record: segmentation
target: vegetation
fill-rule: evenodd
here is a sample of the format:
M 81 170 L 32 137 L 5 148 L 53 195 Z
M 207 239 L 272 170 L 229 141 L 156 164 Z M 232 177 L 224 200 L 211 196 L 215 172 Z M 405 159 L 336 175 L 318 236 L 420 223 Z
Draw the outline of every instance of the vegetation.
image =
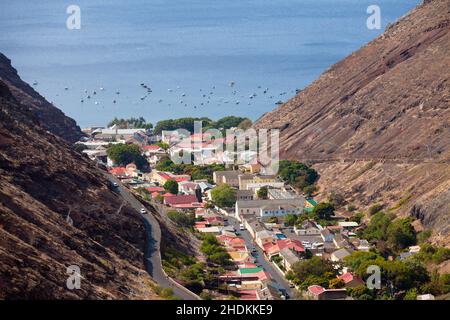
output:
M 194 121 L 201 121 L 202 125 L 203 131 L 212 128 L 223 130 L 240 126 L 245 128 L 251 126 L 251 120 L 247 118 L 238 117 L 234 116 L 228 116 L 220 119 L 216 121 L 214 121 L 206 117 L 197 118 L 191 117 L 187 117 L 175 119 L 171 119 L 159 121 L 155 126 L 154 131 L 155 134 L 160 134 L 164 130 L 169 130 L 184 129 L 190 132 L 194 132 Z
M 218 186 L 217 186 L 211 190 L 211 194 L 213 202 L 218 206 L 221 207 L 231 207 L 235 205 L 236 199 L 236 190 L 227 184 L 222 184 Z
M 116 116 L 113 120 L 108 123 L 108 127 L 115 125 L 122 129 L 131 128 L 138 128 L 149 129 L 153 127 L 153 125 L 152 124 L 147 122 L 143 117 L 136 118 L 132 117 L 128 119 L 118 119 Z
M 367 273 L 367 267 L 374 265 L 379 266 L 381 273 L 381 289 L 369 292 L 365 289 L 361 288 L 350 291 L 351 295 L 359 299 L 368 299 L 399 298 L 410 299 L 418 294 L 428 293 L 439 294 L 447 293 L 450 289 L 449 282 L 446 283 L 449 279 L 448 275 L 439 275 L 435 273 L 430 276 L 427 270 L 422 263 L 412 259 L 408 259 L 404 261 L 396 260 L 387 260 L 377 253 L 373 252 L 368 252 L 356 251 L 344 259 L 344 264 L 353 270 L 353 272 L 365 280 L 371 275 Z
M 266 186 L 262 186 L 264 187 L 259 188 L 257 192 L 257 195 L 258 199 L 267 199 L 268 195 L 268 187 Z
M 328 198 L 328 202 L 333 205 L 334 208 L 338 208 L 342 207 L 345 203 L 345 199 L 343 195 L 334 191 L 333 191 L 329 194 Z
M 432 263 L 437 265 L 445 261 L 450 259 L 450 249 L 443 247 L 437 247 L 428 243 L 422 244 L 419 253 L 416 254 L 411 258 L 419 262 L 428 263 Z
M 335 216 L 334 209 L 335 211 L 334 206 L 330 203 L 319 203 L 314 208 L 312 212 L 314 219 L 319 220 L 330 220 L 332 216 Z
M 397 252 L 409 246 L 416 244 L 416 234 L 409 218 L 399 218 L 395 219 L 395 217 L 392 213 L 386 214 L 380 211 L 380 212 L 374 214 L 367 228 L 362 233 L 362 237 L 370 241 L 380 242 L 382 246 L 384 241 L 390 251 Z
M 207 257 L 208 261 L 214 264 L 222 266 L 229 266 L 233 265 L 233 260 L 232 262 L 230 255 L 226 251 L 224 247 L 219 243 L 215 236 L 211 235 L 205 235 L 200 249 Z
M 176 174 L 186 174 L 190 175 L 192 180 L 197 180 L 206 179 L 209 183 L 213 183 L 213 171 L 221 171 L 225 170 L 225 166 L 221 164 L 217 164 L 205 165 L 199 166 L 191 164 L 176 164 L 168 157 L 164 157 L 158 163 L 155 168 L 160 171 L 167 171 L 172 172 Z
M 383 209 L 383 205 L 379 204 L 376 204 L 370 207 L 368 213 L 369 211 L 369 215 L 371 215 L 371 216 L 379 212 Z
M 317 172 L 313 169 L 302 163 L 297 161 L 285 160 L 281 160 L 279 163 L 279 176 L 285 181 L 292 185 L 293 187 L 304 190 L 307 187 L 313 185 L 317 180 L 319 176 Z M 309 193 L 311 189 L 306 189 Z
M 107 154 L 110 159 L 116 164 L 120 166 L 125 166 L 131 163 L 135 163 L 137 167 L 141 170 L 148 168 L 148 163 L 146 159 L 141 154 L 139 147 L 137 145 L 129 144 L 131 145 L 123 144 L 116 144 L 114 145 L 110 145 L 107 149 Z
M 176 223 L 178 226 L 183 227 L 189 228 L 194 226 L 195 222 L 195 218 L 194 214 L 190 213 L 185 213 L 177 211 L 173 210 L 175 211 L 171 211 L 167 212 L 167 217 L 168 215 L 169 219 Z
M 317 190 L 317 189 L 316 185 L 308 185 L 303 188 L 303 193 L 304 193 L 306 197 L 312 197 Z
M 291 214 L 287 214 L 284 219 L 284 222 L 286 226 L 294 226 L 296 224 L 298 217 L 297 215 Z
M 179 190 L 179 185 L 177 181 L 173 180 L 169 180 L 165 182 L 164 186 L 163 186 L 166 191 L 173 194 L 178 194 Z
M 305 290 L 311 285 L 320 285 L 324 287 L 324 288 L 328 288 L 331 280 L 335 279 L 337 275 L 337 271 L 333 265 L 330 261 L 324 260 L 316 256 L 314 256 L 310 259 L 297 262 L 293 265 L 291 270 L 287 273 L 286 278 L 291 281 L 298 285 L 301 289 Z
M 161 141 L 159 142 L 157 142 L 156 145 L 165 150 L 168 150 L 170 148 L 169 144 L 165 143 Z

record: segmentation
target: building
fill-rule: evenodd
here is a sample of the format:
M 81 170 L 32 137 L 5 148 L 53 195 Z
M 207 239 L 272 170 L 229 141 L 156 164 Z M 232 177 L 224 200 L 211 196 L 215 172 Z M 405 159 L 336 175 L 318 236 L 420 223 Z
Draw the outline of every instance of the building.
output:
M 349 249 L 344 248 L 337 250 L 332 253 L 331 252 L 330 260 L 334 262 L 339 262 L 343 261 L 343 259 L 351 254 L 351 250 Z
M 146 157 L 150 157 L 155 155 L 158 154 L 164 154 L 165 152 L 165 150 L 159 146 L 157 145 L 144 145 L 142 148 L 143 153 Z
M 193 194 L 198 196 L 201 194 L 201 190 L 198 184 L 190 181 L 183 181 L 179 182 L 179 192 L 185 194 Z
M 282 249 L 287 248 L 299 255 L 304 253 L 305 249 L 303 245 L 300 241 L 291 239 L 278 239 L 264 245 L 263 249 L 266 255 L 269 259 L 276 255 L 279 255 Z M 275 239 L 277 239 L 276 236 Z
M 288 212 L 295 212 L 296 215 L 302 213 L 304 204 L 302 199 L 280 199 L 278 200 L 259 200 L 237 201 L 235 207 L 235 216 L 239 221 L 244 215 L 262 216 L 262 214 L 266 215 L 270 214 L 270 211 L 273 211 L 273 215 L 283 216 L 282 215 Z M 275 210 L 273 206 L 282 207 Z M 266 209 L 260 210 L 266 207 Z M 293 207 L 296 209 L 294 211 Z
M 243 173 L 245 174 L 240 174 L 238 177 L 238 181 L 239 189 L 242 190 L 247 190 L 250 188 L 258 188 L 264 186 L 270 186 L 274 183 L 278 182 L 277 179 L 276 175 L 259 175 L 249 174 Z
M 255 174 L 260 172 L 261 168 L 261 166 L 259 163 L 255 163 L 253 164 L 244 164 L 239 166 L 239 170 L 240 170 L 243 172 Z
M 349 272 L 347 272 L 337 277 L 340 279 L 344 282 L 346 287 L 350 287 L 352 288 L 360 286 L 362 286 L 365 284 L 363 280 L 359 277 Z
M 289 191 L 281 189 L 269 188 L 268 191 L 268 199 L 292 199 L 299 198 L 300 196 Z
M 277 238 L 274 232 L 273 231 L 265 230 L 266 229 L 259 231 L 256 232 L 255 237 L 255 241 L 258 246 L 264 249 L 264 246 L 267 244 L 272 244 Z
M 306 220 L 308 221 L 304 221 L 299 227 L 295 226 L 294 227 L 294 232 L 298 235 L 320 235 L 321 233 L 322 228 L 319 228 L 319 227 L 315 222 L 311 220 Z
M 333 242 L 334 234 L 328 229 L 323 229 L 322 231 L 321 229 L 320 235 L 324 242 L 330 243 Z
M 260 208 L 260 212 L 259 215 L 261 218 L 276 217 L 283 217 L 289 214 L 296 215 L 298 215 L 303 212 L 297 206 L 290 204 L 268 204 Z
M 321 286 L 317 285 L 313 285 L 308 287 L 308 295 L 314 299 L 315 300 L 344 300 L 347 298 L 347 294 L 346 289 L 326 289 Z
M 237 201 L 245 201 L 254 200 L 255 196 L 254 192 L 250 190 L 237 190 L 236 193 L 236 197 Z
M 204 205 L 204 204 L 200 202 L 196 195 L 173 195 L 165 197 L 164 198 L 164 204 L 173 208 L 186 209 L 194 209 L 205 206 Z
M 293 265 L 300 260 L 299 256 L 292 251 L 292 250 L 286 247 L 282 249 L 281 248 L 279 255 L 283 260 L 283 265 L 285 269 L 286 272 L 291 270 Z
M 260 300 L 281 300 L 281 298 L 280 291 L 274 286 L 270 284 L 268 284 L 259 290 L 257 290 L 257 299 Z
M 238 188 L 239 186 L 239 175 L 242 173 L 239 171 L 216 171 L 214 172 L 213 173 L 213 180 L 216 185 L 227 184 L 233 187 Z
M 172 180 L 173 180 L 179 183 L 185 181 L 189 181 L 191 176 L 187 175 L 176 175 L 169 172 L 164 172 L 153 170 L 150 174 L 150 180 L 158 183 L 163 186 L 167 181 Z

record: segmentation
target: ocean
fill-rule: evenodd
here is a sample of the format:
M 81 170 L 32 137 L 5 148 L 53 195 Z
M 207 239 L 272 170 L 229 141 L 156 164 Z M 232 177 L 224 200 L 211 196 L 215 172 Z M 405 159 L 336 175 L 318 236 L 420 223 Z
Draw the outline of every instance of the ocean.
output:
M 0 51 L 9 57 L 22 78 L 30 84 L 35 83 L 34 88 L 82 126 L 105 125 L 114 117 L 143 117 L 152 122 L 164 119 L 188 116 L 204 116 L 216 119 L 228 115 L 246 116 L 254 120 L 276 107 L 277 101 L 285 101 L 317 78 L 326 69 L 382 33 L 387 24 L 396 20 L 418 4 L 420 0 L 334 0 L 228 0 L 165 0 L 113 0 L 33 1 L 16 0 L 0 2 Z M 72 4 L 79 6 L 81 14 L 81 29 L 70 30 L 66 27 L 67 7 Z M 378 5 L 381 11 L 381 29 L 369 30 L 366 25 L 368 5 Z

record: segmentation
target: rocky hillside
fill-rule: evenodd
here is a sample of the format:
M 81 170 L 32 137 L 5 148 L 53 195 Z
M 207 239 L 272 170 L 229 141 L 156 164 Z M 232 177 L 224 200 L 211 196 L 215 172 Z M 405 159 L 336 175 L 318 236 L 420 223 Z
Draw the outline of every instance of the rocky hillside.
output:
M 78 141 L 83 134 L 74 120 L 68 117 L 60 110 L 46 100 L 30 86 L 26 83 L 22 81 L 17 72 L 17 70 L 12 67 L 11 62 L 6 56 L 0 53 L 0 80 L 7 85 L 15 98 L 21 103 L 31 110 L 35 117 L 39 121 L 42 126 L 54 134 L 59 136 L 70 142 Z
M 286 103 L 261 117 L 254 126 L 258 128 L 280 128 L 281 157 L 313 162 L 321 175 L 320 184 L 322 198 L 332 191 L 340 192 L 351 202 L 364 208 L 377 202 L 383 203 L 400 214 L 410 214 L 420 219 L 426 227 L 434 228 L 437 239 L 448 243 L 450 208 L 450 0 L 430 0 L 419 6 L 397 22 L 389 26 L 384 34 L 330 68 L 317 80 Z
M 93 167 L 85 157 L 75 151 L 61 138 L 51 133 L 44 127 L 40 117 L 29 105 L 18 101 L 22 97 L 28 98 L 28 94 L 17 89 L 26 85 L 17 83 L 14 90 L 10 90 L 11 83 L 6 84 L 0 79 L 0 299 L 111 299 L 156 298 L 149 286 L 152 282 L 143 267 L 144 228 L 139 215 L 127 205 L 123 205 L 121 198 L 109 190 L 107 181 L 99 170 Z M 66 286 L 67 266 L 79 266 L 81 273 L 81 290 L 69 290 Z M 58 127 L 64 132 L 63 123 Z

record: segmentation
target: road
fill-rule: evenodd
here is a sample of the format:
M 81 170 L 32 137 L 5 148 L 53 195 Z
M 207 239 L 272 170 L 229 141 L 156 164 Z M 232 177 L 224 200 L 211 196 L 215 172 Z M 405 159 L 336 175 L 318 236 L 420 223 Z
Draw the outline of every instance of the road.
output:
M 141 215 L 140 210 L 143 206 L 134 196 L 129 190 L 122 186 L 119 180 L 113 176 L 105 173 L 105 175 L 110 182 L 115 182 L 119 185 L 117 191 L 129 205 L 135 209 L 140 214 L 144 221 L 145 227 L 147 234 L 147 241 L 144 254 L 146 269 L 155 282 L 160 286 L 164 288 L 171 288 L 175 296 L 180 299 L 187 300 L 199 300 L 199 297 L 167 276 L 163 270 L 162 266 L 160 249 L 161 237 L 161 230 L 158 222 L 154 216 L 149 213 Z
M 241 233 L 241 237 L 245 240 L 247 248 L 250 250 L 254 247 L 257 251 L 256 261 L 255 263 L 260 266 L 269 273 L 273 280 L 279 287 L 285 289 L 292 299 L 295 295 L 294 290 L 290 288 L 288 282 L 280 271 L 275 268 L 271 262 L 267 261 L 261 248 L 254 243 L 251 234 L 246 230 L 241 231 L 237 231 Z M 240 222 L 234 217 L 230 215 L 231 216 L 227 216 L 229 224 L 234 226 L 235 230 L 239 230 L 239 226 Z

